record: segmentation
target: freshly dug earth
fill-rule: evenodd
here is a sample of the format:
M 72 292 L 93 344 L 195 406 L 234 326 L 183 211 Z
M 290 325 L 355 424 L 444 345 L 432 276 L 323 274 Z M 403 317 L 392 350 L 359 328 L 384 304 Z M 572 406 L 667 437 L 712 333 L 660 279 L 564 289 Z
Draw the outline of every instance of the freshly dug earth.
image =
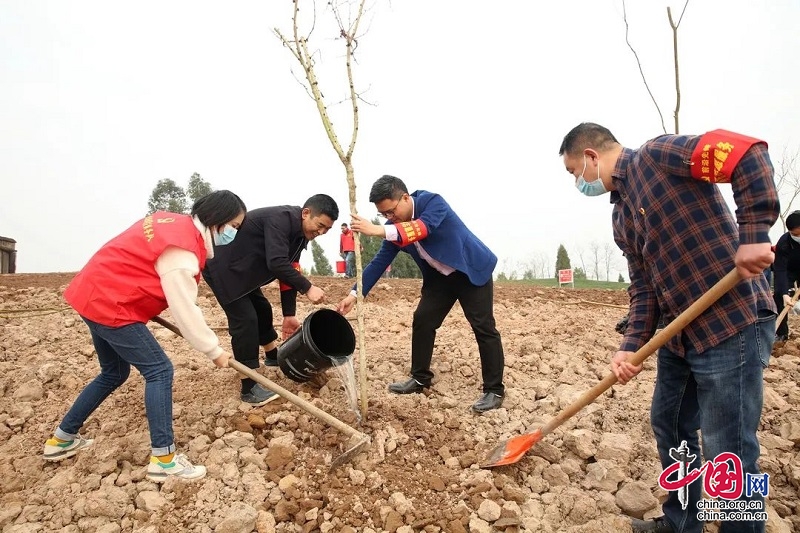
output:
M 281 398 L 258 409 L 240 403 L 236 373 L 215 367 L 179 337 L 155 324 L 150 325 L 175 365 L 174 424 L 178 450 L 209 469 L 207 478 L 195 482 L 169 481 L 160 486 L 143 478 L 150 451 L 141 378 L 137 372 L 89 418 L 81 433 L 95 440 L 93 447 L 57 464 L 41 460 L 42 446 L 83 386 L 98 373 L 98 366 L 87 328 L 60 296 L 72 273 L 0 275 L 0 531 L 6 533 L 50 531 L 79 532 L 354 532 L 468 531 L 585 532 L 630 531 L 625 514 L 648 518 L 659 515 L 659 500 L 666 494 L 656 486 L 660 469 L 649 424 L 649 408 L 654 379 L 654 357 L 645 363 L 645 370 L 628 386 L 616 386 L 540 442 L 519 463 L 487 471 L 478 466 L 500 440 L 535 430 L 609 372 L 608 360 L 621 338 L 613 327 L 624 314 L 628 295 L 623 291 L 557 289 L 500 283 L 495 286 L 495 314 L 505 347 L 507 396 L 501 409 L 477 416 L 469 409 L 480 393 L 480 364 L 474 337 L 458 305 L 439 329 L 434 356 L 435 384 L 424 394 L 397 396 L 387 392 L 387 383 L 408 377 L 412 314 L 420 293 L 420 280 L 381 280 L 365 304 L 369 407 L 366 419 L 359 427 L 339 377 L 330 371 L 316 383 L 297 384 L 274 368 L 261 368 L 262 374 L 372 437 L 370 447 L 347 464 L 329 473 L 329 462 L 353 444 L 346 436 Z M 762 447 L 761 470 L 770 474 L 768 531 L 800 531 L 800 348 L 794 340 L 776 347 L 765 375 L 765 403 L 759 435 Z M 199 303 L 225 346 L 229 345 L 224 314 L 204 285 Z M 348 292 L 349 282 L 338 278 L 316 278 L 333 305 Z M 301 319 L 314 309 L 300 296 L 297 316 Z M 264 288 L 271 303 L 279 301 L 276 287 Z

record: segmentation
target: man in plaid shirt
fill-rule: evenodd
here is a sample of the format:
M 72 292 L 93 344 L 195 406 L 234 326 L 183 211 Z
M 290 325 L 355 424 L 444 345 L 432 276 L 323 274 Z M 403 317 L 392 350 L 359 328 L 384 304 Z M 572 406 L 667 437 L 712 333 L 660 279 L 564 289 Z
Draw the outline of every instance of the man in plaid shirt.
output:
M 768 233 L 779 214 L 779 204 L 766 142 L 719 129 L 702 135 L 664 135 L 649 141 L 636 150 L 623 147 L 606 127 L 584 122 L 566 134 L 559 152 L 579 191 L 591 197 L 611 192 L 614 239 L 627 258 L 630 278 L 630 318 L 621 346 L 612 358 L 611 369 L 623 385 L 642 370 L 626 360 L 653 336 L 660 317 L 668 324 L 734 267 L 744 279 L 658 351 L 656 384 L 651 407 L 651 421 L 663 469 L 676 463 L 670 452 L 686 441 L 695 460 L 687 466 L 689 471 L 702 466 L 697 429 L 702 432 L 704 457 L 708 462 L 723 452 L 735 453 L 742 461 L 742 476 L 758 473 L 759 444 L 756 437 L 763 401 L 762 370 L 767 366 L 775 336 L 775 306 L 763 272 L 774 260 Z M 651 521 L 633 520 L 633 531 L 702 531 L 703 524 L 697 517 L 702 482 L 688 484 L 688 500 L 682 504 L 674 490 L 663 504 L 664 516 Z M 764 531 L 764 522 L 730 522 L 724 522 L 723 531 Z M 737 207 L 735 219 L 715 183 L 731 183 Z M 761 493 L 740 499 L 764 501 Z

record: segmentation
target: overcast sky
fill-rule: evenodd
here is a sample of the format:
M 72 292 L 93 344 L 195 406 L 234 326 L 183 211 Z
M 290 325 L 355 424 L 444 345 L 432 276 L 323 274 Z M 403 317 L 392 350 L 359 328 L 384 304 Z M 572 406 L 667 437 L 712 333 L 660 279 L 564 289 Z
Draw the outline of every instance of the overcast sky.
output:
M 138 2 L 7 0 L 0 3 L 0 234 L 17 240 L 17 272 L 77 271 L 102 244 L 145 215 L 149 195 L 159 179 L 170 178 L 184 186 L 195 171 L 215 188 L 236 191 L 250 208 L 284 204 L 300 205 L 313 193 L 328 193 L 338 201 L 342 213 L 333 231 L 317 239 L 333 262 L 338 258 L 338 223 L 350 220 L 345 172 L 325 135 L 313 104 L 299 83 L 295 61 L 270 30 L 275 27 L 291 32 L 291 1 L 142 1 Z M 565 133 L 583 120 L 607 125 L 625 146 L 636 147 L 662 132 L 661 122 L 625 40 L 621 0 L 506 1 L 397 0 L 372 3 L 357 50 L 356 87 L 371 105 L 362 104 L 359 138 L 354 155 L 359 213 L 372 217 L 376 211 L 367 199 L 370 185 L 384 173 L 401 177 L 410 188 L 440 192 L 468 225 L 501 258 L 496 272 L 543 257 L 554 263 L 558 245 L 564 243 L 575 265 L 579 250 L 612 242 L 609 197 L 587 198 L 579 194 L 556 152 Z M 800 149 L 799 78 L 796 55 L 800 48 L 800 3 L 796 0 L 691 0 L 680 25 L 681 134 L 725 128 L 767 140 L 776 163 L 785 149 Z M 664 2 L 627 0 L 630 37 L 670 133 L 675 98 L 671 31 Z M 348 106 L 334 104 L 344 98 L 342 42 L 321 22 L 310 43 L 318 52 L 319 77 L 343 143 L 349 140 Z M 676 20 L 684 4 L 670 4 Z M 305 253 L 302 265 L 311 268 L 311 253 Z M 620 253 L 618 270 L 628 276 Z

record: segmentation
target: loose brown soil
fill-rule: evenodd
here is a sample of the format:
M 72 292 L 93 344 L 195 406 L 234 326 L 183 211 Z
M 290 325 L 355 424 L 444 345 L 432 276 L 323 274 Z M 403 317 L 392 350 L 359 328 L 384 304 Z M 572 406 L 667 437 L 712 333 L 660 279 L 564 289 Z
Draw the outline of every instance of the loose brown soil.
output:
M 160 486 L 143 478 L 150 445 L 143 405 L 143 381 L 137 372 L 89 418 L 81 434 L 95 439 L 94 446 L 61 463 L 47 463 L 41 459 L 42 447 L 80 390 L 99 370 L 87 328 L 60 296 L 72 273 L 0 275 L 0 531 L 6 533 L 50 531 L 85 532 L 349 532 L 475 531 L 582 532 L 630 531 L 624 513 L 646 517 L 659 516 L 658 501 L 665 493 L 656 487 L 660 469 L 649 424 L 649 406 L 654 380 L 654 360 L 647 361 L 643 373 L 625 387 L 616 386 L 540 442 L 517 464 L 490 470 L 478 467 L 490 449 L 503 439 L 535 430 L 608 373 L 608 360 L 620 339 L 613 326 L 625 313 L 625 291 L 577 290 L 496 284 L 495 314 L 505 347 L 507 396 L 501 409 L 477 416 L 468 409 L 480 394 L 480 366 L 474 337 L 458 306 L 439 329 L 434 357 L 435 384 L 425 393 L 399 397 L 386 391 L 387 384 L 408 376 L 411 317 L 419 296 L 420 280 L 381 280 L 365 304 L 369 407 L 366 420 L 357 428 L 371 437 L 371 446 L 343 467 L 329 473 L 330 462 L 352 444 L 344 434 L 282 399 L 253 410 L 239 401 L 236 373 L 215 367 L 179 337 L 153 323 L 152 329 L 175 364 L 174 423 L 177 448 L 208 468 L 208 477 L 196 482 L 169 481 Z M 794 340 L 776 347 L 765 375 L 765 404 L 759 436 L 762 446 L 761 469 L 770 474 L 768 531 L 800 531 L 800 347 Z M 330 372 L 317 384 L 296 384 L 274 368 L 261 368 L 262 374 L 354 427 L 357 423 L 339 378 Z M 209 291 L 202 286 L 200 304 L 225 346 L 229 344 L 224 315 Z M 347 293 L 350 283 L 338 278 L 316 278 L 333 304 Z M 300 319 L 314 310 L 301 296 L 297 312 Z M 266 287 L 267 298 L 278 303 L 277 288 Z

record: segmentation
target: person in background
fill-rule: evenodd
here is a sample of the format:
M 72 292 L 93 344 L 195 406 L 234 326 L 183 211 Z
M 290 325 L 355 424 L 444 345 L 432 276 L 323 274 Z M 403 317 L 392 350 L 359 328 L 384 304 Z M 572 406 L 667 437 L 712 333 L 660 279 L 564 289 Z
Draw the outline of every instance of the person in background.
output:
M 266 366 L 278 366 L 277 355 L 278 335 L 273 325 L 273 311 L 270 303 L 263 294 L 261 287 L 277 279 L 280 283 L 281 306 L 283 316 L 282 335 L 285 340 L 301 326 L 296 316 L 296 300 L 298 292 L 305 295 L 312 304 L 323 303 L 325 292 L 302 275 L 299 262 L 301 254 L 311 240 L 326 233 L 338 217 L 338 206 L 329 195 L 318 194 L 309 198 L 302 207 L 285 205 L 261 208 L 249 211 L 234 243 L 221 250 L 206 265 L 202 274 L 226 315 L 234 359 L 251 369 L 259 369 L 259 345 L 264 347 Z M 255 406 L 262 405 L 276 398 L 275 394 L 249 378 L 243 377 L 241 383 L 241 400 Z
M 433 376 L 430 367 L 437 329 L 458 300 L 475 335 L 479 349 L 483 382 L 483 393 L 472 406 L 473 411 L 482 412 L 501 407 L 504 395 L 504 354 L 500 335 L 496 328 L 493 313 L 493 272 L 497 259 L 490 249 L 472 233 L 440 195 L 420 190 L 410 194 L 403 181 L 396 177 L 385 175 L 373 184 L 369 199 L 387 221 L 384 225 L 376 225 L 358 215 L 352 215 L 351 228 L 363 235 L 384 237 L 380 250 L 363 271 L 363 293 L 365 297 L 399 252 L 409 253 L 421 270 L 423 281 L 420 300 L 412 318 L 411 379 L 389 385 L 389 390 L 397 394 L 418 393 L 430 387 Z M 340 314 L 348 314 L 356 300 L 355 289 L 337 306 Z
M 92 445 L 93 440 L 82 438 L 78 432 L 86 420 L 107 397 L 128 379 L 131 365 L 141 373 L 145 381 L 144 399 L 152 449 L 146 476 L 150 481 L 163 482 L 170 476 L 190 480 L 205 477 L 206 467 L 192 464 L 185 455 L 176 454 L 172 422 L 173 365 L 146 325 L 149 320 L 158 315 L 168 307 L 181 333 L 195 349 L 205 354 L 218 368 L 226 367 L 230 355 L 220 346 L 218 338 L 206 323 L 196 301 L 201 269 L 214 254 L 214 245 L 221 247 L 233 241 L 245 215 L 246 207 L 239 197 L 229 191 L 220 190 L 198 199 L 194 204 L 189 215 L 158 211 L 139 221 L 104 245 L 70 283 L 64 294 L 65 299 L 78 313 L 88 326 L 100 366 L 100 374 L 84 388 L 44 447 L 44 459 L 50 462 L 63 460 Z
M 346 270 L 345 277 L 350 278 L 355 277 L 355 241 L 353 233 L 348 227 L 347 223 L 341 223 L 340 248 L 340 255 L 345 262 L 346 266 Z
M 786 227 L 788 231 L 779 238 L 775 246 L 775 260 L 772 266 L 774 281 L 774 300 L 779 311 L 788 305 L 792 305 L 792 297 L 790 293 L 794 288 L 795 284 L 800 284 L 800 211 L 793 211 L 786 219 Z M 776 340 L 782 342 L 788 340 L 789 336 L 788 321 L 788 312 L 777 327 Z
M 767 366 L 775 336 L 775 307 L 763 272 L 774 260 L 768 233 L 778 216 L 779 204 L 766 142 L 719 129 L 702 135 L 664 135 L 648 141 L 637 150 L 623 147 L 606 127 L 583 122 L 566 134 L 558 152 L 577 189 L 587 197 L 611 193 L 613 237 L 627 259 L 630 278 L 630 315 L 619 350 L 611 358 L 611 369 L 621 384 L 625 384 L 642 370 L 642 365 L 635 366 L 627 360 L 653 336 L 661 315 L 668 324 L 735 267 L 743 280 L 658 350 L 656 380 L 651 409 L 651 423 L 663 469 L 675 465 L 674 453 L 688 445 L 688 471 L 701 467 L 702 457 L 711 462 L 722 453 L 735 454 L 741 462 L 740 476 L 760 476 L 757 461 L 761 452 L 757 436 L 763 401 L 763 369 Z M 701 532 L 704 524 L 697 518 L 702 482 L 689 483 L 687 493 L 671 491 L 662 506 L 664 516 L 649 520 L 632 519 L 634 532 Z M 765 531 L 763 521 L 723 521 L 721 531 Z M 715 183 L 731 183 L 737 207 L 736 220 Z M 747 509 L 763 510 L 763 491 L 740 495 Z M 702 455 L 698 431 L 702 432 Z

